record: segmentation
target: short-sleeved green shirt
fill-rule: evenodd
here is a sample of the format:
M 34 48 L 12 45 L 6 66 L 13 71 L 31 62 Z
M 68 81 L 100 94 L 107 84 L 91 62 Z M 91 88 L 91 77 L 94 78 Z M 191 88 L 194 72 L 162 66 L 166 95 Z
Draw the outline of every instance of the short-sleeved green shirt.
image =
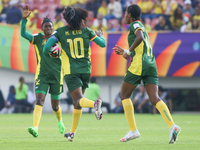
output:
M 144 38 L 142 42 L 137 46 L 131 54 L 132 58 L 131 64 L 129 65 L 128 70 L 129 71 L 133 74 L 139 76 L 150 76 L 157 77 L 157 68 L 155 58 L 153 54 L 153 50 L 151 44 L 148 34 L 146 31 L 145 27 L 143 25 L 140 21 L 136 21 L 130 24 L 130 28 L 128 38 L 129 47 L 131 47 L 134 42 L 136 38 L 136 33 L 138 30 L 142 30 Z
M 16 94 L 15 95 L 15 99 L 18 100 L 23 100 L 27 98 L 28 92 L 28 86 L 25 84 L 22 85 L 22 87 L 21 91 L 19 90 L 20 84 L 20 82 L 15 89 Z
M 43 48 L 48 38 L 45 37 L 44 33 L 40 33 L 32 35 L 26 32 L 26 26 L 27 20 L 22 19 L 21 28 L 21 36 L 26 39 L 32 44 L 34 45 L 36 54 L 37 62 L 36 72 L 35 77 L 35 93 L 42 93 L 46 95 L 46 94 L 49 88 L 49 93 L 53 94 L 54 95 L 59 95 L 63 90 L 63 77 L 62 60 L 59 56 L 59 58 L 45 57 L 43 54 Z M 35 56 L 30 56 L 33 57 Z
M 34 35 L 33 36 L 33 41 L 31 41 L 32 45 L 33 43 L 35 48 L 37 59 L 37 65 L 35 78 L 36 82 L 39 78 L 40 81 L 41 79 L 44 80 L 46 79 L 46 83 L 58 84 L 58 82 L 61 86 L 63 84 L 63 80 L 62 63 L 61 58 L 59 58 L 45 57 L 43 54 L 43 47 L 46 42 L 47 39 L 45 39 L 43 34 L 39 33 Z
M 54 34 L 62 48 L 62 55 L 64 66 L 64 75 L 82 73 L 90 73 L 91 71 L 91 60 L 90 56 L 91 54 L 90 41 L 94 40 L 97 36 L 92 30 L 87 27 L 82 28 L 84 29 L 78 30 L 73 30 L 68 27 L 70 26 L 65 26 L 57 29 L 55 34 Z
M 99 95 L 100 95 L 100 89 L 99 85 L 98 85 L 95 83 L 89 83 L 89 87 L 86 89 L 86 93 L 84 94 L 86 94 L 86 98 L 91 99 L 89 100 L 96 101 L 97 100 Z

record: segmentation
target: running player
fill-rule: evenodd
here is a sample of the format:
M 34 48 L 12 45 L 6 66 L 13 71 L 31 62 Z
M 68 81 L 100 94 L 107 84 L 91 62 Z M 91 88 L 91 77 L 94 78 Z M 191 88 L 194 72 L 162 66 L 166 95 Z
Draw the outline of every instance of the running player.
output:
M 170 129 L 170 135 L 169 144 L 173 144 L 176 140 L 178 134 L 181 130 L 179 126 L 175 125 L 173 121 L 170 113 L 165 103 L 159 98 L 158 93 L 158 80 L 157 69 L 156 64 L 151 45 L 150 40 L 145 28 L 140 21 L 141 10 L 139 6 L 133 4 L 128 7 L 125 14 L 126 22 L 130 24 L 130 28 L 128 37 L 129 49 L 125 50 L 116 45 L 117 47 L 113 48 L 118 55 L 123 55 L 124 59 L 128 59 L 131 54 L 132 60 L 129 66 L 123 82 L 120 96 L 122 101 L 123 106 L 126 118 L 128 122 L 130 130 L 127 135 L 119 141 L 125 142 L 129 140 L 134 139 L 140 138 L 140 134 L 136 126 L 134 115 L 134 110 L 133 105 L 130 98 L 131 94 L 138 84 L 143 80 L 144 85 L 146 89 L 146 91 L 149 96 L 151 102 L 158 110 L 169 127 Z
M 96 31 L 96 34 L 90 29 L 84 25 L 88 14 L 87 10 L 80 8 L 66 7 L 63 12 L 63 16 L 66 21 L 68 25 L 57 29 L 55 34 L 51 37 L 45 45 L 43 51 L 45 56 L 47 56 L 49 52 L 49 48 L 57 42 L 59 42 L 63 50 L 61 54 L 65 57 L 63 61 L 64 65 L 64 77 L 71 95 L 73 99 L 74 103 L 73 117 L 72 124 L 70 132 L 65 134 L 64 137 L 68 138 L 69 141 L 72 141 L 74 137 L 78 123 L 82 113 L 82 107 L 86 107 L 95 108 L 95 114 L 97 119 L 100 120 L 102 117 L 102 113 L 101 106 L 102 102 L 99 98 L 95 102 L 83 97 L 85 90 L 88 86 L 89 81 L 91 72 L 91 61 L 90 57 L 91 53 L 90 45 L 90 41 L 94 41 L 97 44 L 102 47 L 106 46 L 105 40 L 103 36 L 103 32 L 99 31 L 100 32 Z
M 43 19 L 42 26 L 42 30 L 45 34 L 39 33 L 40 34 L 30 35 L 30 34 L 26 32 L 26 28 L 27 18 L 30 14 L 31 12 L 28 5 L 26 5 L 23 9 L 23 17 L 21 25 L 21 36 L 28 40 L 30 43 L 34 44 L 37 58 L 37 65 L 35 77 L 35 85 L 36 103 L 35 108 L 33 114 L 33 126 L 28 128 L 29 133 L 36 137 L 38 136 L 38 128 L 40 120 L 42 114 L 42 110 L 45 100 L 46 95 L 49 87 L 49 92 L 51 95 L 51 99 L 52 109 L 53 109 L 57 119 L 58 128 L 60 133 L 64 133 L 65 129 L 62 119 L 62 111 L 60 106 L 59 105 L 60 93 L 64 92 L 63 91 L 63 74 L 61 66 L 62 66 L 61 58 L 44 57 L 43 52 L 43 47 L 48 39 L 52 36 L 53 32 L 53 26 L 52 21 L 48 18 L 47 17 Z

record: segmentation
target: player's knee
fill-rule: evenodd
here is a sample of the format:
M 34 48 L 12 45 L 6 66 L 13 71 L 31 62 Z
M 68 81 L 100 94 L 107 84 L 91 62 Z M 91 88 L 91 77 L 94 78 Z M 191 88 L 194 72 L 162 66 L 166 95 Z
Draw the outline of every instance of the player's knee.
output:
M 121 94 L 120 95 L 121 100 L 128 99 L 129 97 L 127 95 Z
M 79 103 L 80 100 L 76 100 L 78 101 L 73 101 L 74 108 L 76 109 L 80 109 L 81 107 Z
M 44 101 L 40 98 L 37 98 L 36 101 L 36 105 L 44 106 L 42 105 L 44 105 Z
M 53 111 L 56 111 L 57 112 L 59 108 L 58 104 L 57 106 L 52 106 Z
M 150 99 L 151 102 L 155 107 L 156 105 L 158 101 L 159 103 L 160 99 L 161 98 L 157 97 L 153 99 Z

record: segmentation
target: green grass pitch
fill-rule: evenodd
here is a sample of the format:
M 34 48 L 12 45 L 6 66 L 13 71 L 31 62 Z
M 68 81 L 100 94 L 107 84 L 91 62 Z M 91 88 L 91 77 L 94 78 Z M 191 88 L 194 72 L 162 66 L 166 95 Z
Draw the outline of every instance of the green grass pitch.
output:
M 149 114 L 136 114 L 135 116 L 138 129 L 141 134 L 141 138 L 138 140 L 132 140 L 128 142 L 123 143 L 119 141 L 129 130 L 124 114 L 104 114 L 102 120 L 96 120 L 94 114 L 87 114 L 83 113 L 79 123 L 77 131 L 73 142 L 70 142 L 62 136 L 64 134 L 60 134 L 58 130 L 55 116 L 52 112 L 52 114 L 43 114 L 41 120 L 39 128 L 39 136 L 36 138 L 33 137 L 28 133 L 27 128 L 32 125 L 32 114 L 10 114 L 0 115 L 0 150 L 200 150 L 200 114 L 176 114 L 172 115 L 174 120 L 181 128 L 181 132 L 178 137 L 178 141 L 174 144 L 168 144 L 169 136 L 169 131 L 168 127 L 162 118 L 159 114 L 155 115 Z M 72 114 L 63 114 L 63 119 L 66 129 L 66 133 L 70 130 L 72 118 Z

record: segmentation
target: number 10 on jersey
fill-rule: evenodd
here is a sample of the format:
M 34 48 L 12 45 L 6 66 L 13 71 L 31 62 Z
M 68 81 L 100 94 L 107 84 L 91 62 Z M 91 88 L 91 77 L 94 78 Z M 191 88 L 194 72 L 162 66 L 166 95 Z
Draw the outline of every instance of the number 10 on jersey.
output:
M 81 38 L 74 38 L 76 39 L 71 40 L 73 39 L 67 39 L 68 44 L 69 42 L 70 50 L 72 58 L 77 59 L 75 58 L 80 58 L 84 57 L 84 48 L 83 39 Z

